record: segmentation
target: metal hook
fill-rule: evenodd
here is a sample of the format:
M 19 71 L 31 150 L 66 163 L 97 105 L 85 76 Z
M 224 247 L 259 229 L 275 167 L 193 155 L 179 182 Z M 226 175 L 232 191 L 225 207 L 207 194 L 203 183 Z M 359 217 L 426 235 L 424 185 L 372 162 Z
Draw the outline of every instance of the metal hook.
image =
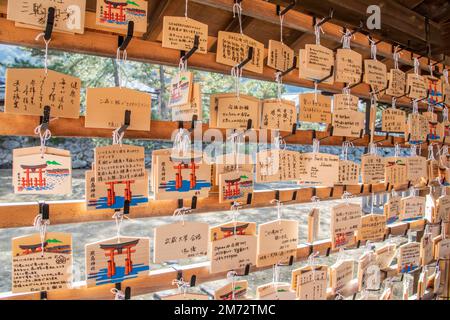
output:
M 55 8 L 53 7 L 49 7 L 48 10 L 47 20 L 46 24 L 46 28 L 44 34 L 44 38 L 46 41 L 50 41 L 51 39 L 52 34 L 55 20 Z
M 129 44 L 133 37 L 134 33 L 134 21 L 129 21 L 128 24 L 127 36 L 124 38 L 123 36 L 119 36 L 118 40 L 118 44 L 119 50 L 123 50 L 122 51 L 126 50 Z
M 185 62 L 198 50 L 199 46 L 199 35 L 195 35 L 194 40 L 194 44 L 192 48 L 187 53 L 183 51 L 181 53 L 181 59 L 184 63 Z

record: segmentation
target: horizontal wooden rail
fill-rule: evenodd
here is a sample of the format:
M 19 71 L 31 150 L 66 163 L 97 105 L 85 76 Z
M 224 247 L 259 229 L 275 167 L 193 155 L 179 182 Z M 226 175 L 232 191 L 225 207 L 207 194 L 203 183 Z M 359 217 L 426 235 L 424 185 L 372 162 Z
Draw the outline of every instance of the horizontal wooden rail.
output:
M 106 129 L 84 128 L 84 116 L 78 119 L 73 119 L 59 118 L 50 123 L 50 129 L 53 137 L 104 138 L 112 138 L 112 129 Z M 34 132 L 34 128 L 39 125 L 39 116 L 18 115 L 3 113 L 0 112 L 0 136 L 36 136 Z M 178 130 L 178 122 L 173 122 L 152 120 L 150 131 L 142 131 L 126 130 L 124 139 L 159 140 L 172 140 L 172 134 Z M 313 130 L 298 130 L 296 134 L 288 137 L 284 140 L 289 144 L 311 145 L 313 137 Z M 337 137 L 333 136 L 323 140 L 321 145 L 341 146 L 345 137 Z M 264 141 L 271 142 L 272 135 L 270 131 L 262 130 L 260 131 L 256 130 L 259 142 L 263 143 Z M 397 143 L 403 146 L 404 142 L 404 138 L 400 137 L 395 137 L 393 146 L 389 138 L 378 146 L 388 147 L 392 147 Z M 366 135 L 362 138 L 353 142 L 354 146 L 368 146 L 370 136 Z M 328 137 L 329 133 L 317 131 L 315 136 L 319 139 Z M 209 128 L 208 124 L 202 124 L 202 137 Z M 224 142 L 227 137 L 226 130 L 219 129 L 223 136 Z M 185 123 L 186 128 L 190 126 L 190 123 Z M 356 138 L 348 138 L 353 141 Z
M 170 289 L 175 289 L 172 284 L 172 280 L 177 278 L 178 271 L 172 268 L 159 269 L 161 270 L 150 271 L 149 275 L 139 278 L 124 281 L 121 285 L 131 287 L 133 296 L 143 295 Z M 69 300 L 110 299 L 115 298 L 110 291 L 115 285 L 106 285 L 95 287 L 87 288 L 84 280 L 73 284 L 73 288 L 48 292 L 47 296 L 49 300 Z M 209 271 L 209 261 L 197 264 L 178 268 L 182 273 L 184 279 L 189 279 L 195 274 L 197 278 L 196 283 L 199 284 L 211 281 L 225 279 L 227 272 L 211 274 Z M 313 244 L 302 244 L 297 247 L 297 252 L 296 261 L 301 261 L 307 259 L 312 252 L 318 252 L 322 256 L 335 252 L 331 250 L 331 240 L 318 241 Z M 386 235 L 403 235 L 408 230 L 416 231 L 424 229 L 425 224 L 425 220 L 419 220 L 407 224 L 401 223 L 390 226 L 386 228 Z M 0 300 L 40 300 L 40 292 L 30 293 L 13 294 L 10 292 L 0 293 Z M 255 272 L 270 269 L 271 267 L 260 268 L 252 267 L 250 272 Z M 357 292 L 357 286 L 353 285 L 352 292 L 345 293 L 349 296 Z M 393 269 L 386 270 L 391 275 L 397 272 Z
M 58 33 L 54 34 L 50 46 L 51 49 L 110 57 L 116 57 L 117 43 L 117 36 L 97 31 L 86 31 L 81 35 L 75 35 L 63 33 Z M 133 39 L 133 41 L 127 49 L 128 59 L 143 62 L 175 66 L 179 66 L 179 51 L 171 49 L 162 48 L 160 43 L 137 39 Z M 0 43 L 18 45 L 29 47 L 43 48 L 44 44 L 42 41 L 35 41 L 36 34 L 36 30 L 26 28 L 16 27 L 14 22 L 6 20 L 5 18 L 0 18 Z M 216 57 L 215 53 L 208 53 L 206 54 L 194 54 L 189 61 L 189 67 L 205 71 L 229 74 L 231 69 L 230 67 L 216 62 Z M 298 71 L 289 74 L 283 77 L 283 83 L 308 88 L 314 88 L 314 82 L 298 78 Z M 270 81 L 274 81 L 274 70 L 265 66 L 262 74 L 245 71 L 243 76 L 256 79 Z M 362 84 L 352 89 L 352 94 L 363 99 L 370 99 L 369 88 L 368 84 Z M 341 93 L 343 88 L 342 84 L 336 85 L 320 84 L 317 89 L 333 93 Z M 397 106 L 411 107 L 411 100 L 407 98 L 402 98 L 397 101 Z M 390 97 L 385 96 L 378 101 L 389 104 L 392 102 Z M 424 103 L 420 103 L 420 108 L 425 110 L 428 106 Z M 440 109 L 436 107 L 436 112 Z
M 79 200 L 73 201 L 63 201 L 47 202 L 50 206 L 50 218 L 52 225 L 63 224 L 111 220 L 111 214 L 112 210 L 105 210 L 87 211 L 85 201 Z M 2 203 L 0 206 L 0 228 L 13 228 L 31 226 L 34 219 L 38 212 L 38 203 Z M 361 193 L 361 185 L 337 186 L 333 188 L 328 187 L 320 188 L 316 188 L 315 195 L 323 200 L 340 199 L 345 190 L 355 196 L 371 195 L 373 193 L 381 193 L 386 192 L 386 185 L 382 184 L 377 184 L 372 186 L 372 193 L 370 193 L 368 184 L 364 188 L 363 193 Z M 163 216 L 171 216 L 178 207 L 178 200 L 159 200 L 155 201 L 150 199 L 148 206 L 132 208 L 130 217 L 135 218 L 143 218 Z M 208 198 L 202 198 L 198 199 L 196 213 L 205 213 L 217 211 L 225 211 L 230 209 L 230 203 L 219 203 L 218 198 L 218 194 L 211 193 Z M 314 193 L 314 188 L 303 188 L 299 189 L 280 190 L 280 201 L 291 201 L 295 191 L 297 191 L 297 197 L 295 201 L 289 202 L 291 204 L 310 203 Z M 269 207 L 274 206 L 270 203 L 275 197 L 275 190 L 271 191 L 255 191 L 253 195 L 252 205 L 248 207 L 256 208 Z M 406 190 L 406 185 L 398 190 Z M 333 194 L 330 198 L 330 195 L 333 189 Z

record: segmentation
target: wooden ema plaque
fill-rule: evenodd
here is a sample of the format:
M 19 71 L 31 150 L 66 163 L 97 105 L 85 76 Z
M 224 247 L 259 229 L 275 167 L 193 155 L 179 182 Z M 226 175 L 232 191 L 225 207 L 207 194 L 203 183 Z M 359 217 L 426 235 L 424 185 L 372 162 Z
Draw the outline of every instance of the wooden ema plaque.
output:
M 154 228 L 154 252 L 153 259 L 154 263 L 162 263 L 167 261 L 183 259 L 190 259 L 195 257 L 206 256 L 208 248 L 209 225 L 206 223 L 185 221 L 159 226 Z
M 300 110 L 299 115 L 299 120 L 303 122 L 310 122 L 314 123 L 316 122 L 320 123 L 331 124 L 332 119 L 331 112 L 331 98 L 327 96 L 321 94 L 317 94 L 317 101 L 315 93 L 305 93 L 299 95 Z
M 183 156 L 171 155 L 171 150 L 164 150 L 161 152 L 153 152 L 155 168 L 153 175 L 154 180 L 152 184 L 155 200 L 182 199 L 192 198 L 194 196 L 201 198 L 207 198 L 211 187 L 211 166 L 203 161 L 201 154 L 195 154 Z
M 408 175 L 406 162 L 406 158 L 398 157 L 389 157 L 385 159 L 385 183 L 388 183 L 393 186 L 400 186 L 408 183 Z
M 40 233 L 14 238 L 12 240 L 12 293 L 19 293 L 30 292 L 51 291 L 61 289 L 70 289 L 72 282 L 72 261 L 73 257 L 72 238 L 71 234 L 52 232 L 47 232 L 44 241 L 42 248 Z
M 108 284 L 120 283 L 126 280 L 133 279 L 145 276 L 149 274 L 150 252 L 150 238 L 128 237 L 122 236 L 119 238 L 115 237 L 110 239 L 104 240 L 85 245 L 86 263 L 86 283 L 87 287 L 93 287 Z
M 162 47 L 184 51 L 188 51 L 192 49 L 194 45 L 194 41 L 196 34 L 199 38 L 199 45 L 196 53 L 201 53 L 206 54 L 208 47 L 208 25 L 202 23 L 198 21 L 186 17 L 168 16 L 164 16 L 163 20 L 163 24 Z
M 361 168 L 362 184 L 373 184 L 378 183 L 384 180 L 385 166 L 385 159 L 381 156 L 370 154 L 364 154 L 361 158 Z
M 50 113 L 52 117 L 71 118 L 79 118 L 80 108 L 80 92 L 81 82 L 79 78 L 74 77 L 53 71 L 49 69 L 47 76 L 44 69 L 25 69 L 11 68 L 6 70 L 5 99 L 5 112 L 8 113 L 42 116 L 45 105 L 51 107 Z
M 333 114 L 337 111 L 345 111 L 349 110 L 354 111 L 358 111 L 359 98 L 356 96 L 349 94 L 335 94 L 333 97 Z
M 240 169 L 235 171 L 219 174 L 219 203 L 242 201 L 246 203 L 247 201 L 248 194 L 253 193 L 253 184 L 254 184 L 252 171 L 244 171 Z
M 264 182 L 289 181 L 298 179 L 298 169 L 300 158 L 300 153 L 295 151 L 281 150 L 263 150 L 258 152 L 256 156 L 257 161 L 256 166 L 256 183 Z
M 338 184 L 345 185 L 357 185 L 359 182 L 359 178 L 361 169 L 360 165 L 354 162 L 350 161 L 344 161 L 340 160 L 339 163 L 339 175 Z
M 267 66 L 277 70 L 283 72 L 287 70 L 293 66 L 294 62 L 294 58 L 295 54 L 293 49 L 281 42 L 273 40 L 269 40 L 268 53 L 267 62 Z
M 295 261 L 298 242 L 298 221 L 294 220 L 278 220 L 258 225 L 258 236 L 257 259 L 256 266 L 261 267 L 275 265 L 285 261 L 289 261 L 292 256 Z
M 429 264 L 434 260 L 433 251 L 433 237 L 431 233 L 425 233 L 420 241 L 420 252 L 421 266 L 425 266 Z
M 96 24 L 103 27 L 126 31 L 128 27 L 129 20 L 134 22 L 134 32 L 146 33 L 147 29 L 148 2 L 143 0 L 136 0 L 128 1 L 122 0 L 116 1 L 102 0 L 98 0 L 96 8 Z
M 129 201 L 130 207 L 147 206 L 149 201 L 149 181 L 147 171 L 143 178 L 134 180 L 113 182 L 95 182 L 95 175 L 93 171 L 89 170 L 85 172 L 86 189 L 85 187 L 86 206 L 86 210 L 121 209 L 125 207 L 125 201 Z
M 151 119 L 151 97 L 149 94 L 130 89 L 115 87 L 113 88 L 87 88 L 86 93 L 86 108 L 85 127 L 90 128 L 94 128 L 115 129 L 121 127 L 124 123 L 126 110 L 131 110 L 130 125 L 126 130 L 138 130 L 149 131 Z
M 389 224 L 393 223 L 399 220 L 400 208 L 401 197 L 397 196 L 392 197 L 392 195 L 384 206 L 384 213 L 386 217 L 386 223 Z
M 350 110 L 340 110 L 338 111 L 334 110 L 333 113 L 332 126 L 333 124 L 333 136 L 348 137 L 361 137 L 363 133 L 364 129 L 365 121 L 365 115 L 363 112 L 359 112 Z
M 360 292 L 363 288 L 367 288 L 373 285 L 373 280 L 379 279 L 379 269 L 376 263 L 376 256 L 374 252 L 370 251 L 371 252 L 366 252 L 358 259 L 357 272 L 358 285 L 358 289 Z
M 142 179 L 146 176 L 144 149 L 143 147 L 126 145 L 108 145 L 110 146 L 96 147 L 94 150 L 94 160 L 95 164 L 94 169 L 95 181 L 105 183 L 112 182 L 116 183 L 120 181 L 131 181 L 135 179 Z
M 428 175 L 427 158 L 420 156 L 412 156 L 414 157 L 410 157 L 406 158 L 406 162 L 407 180 L 413 182 L 411 183 L 415 185 L 425 181 L 425 184 L 428 177 Z
M 201 87 L 199 83 L 194 83 L 192 91 L 192 97 L 191 102 L 185 105 L 175 106 L 171 107 L 172 117 L 172 121 L 186 121 L 191 122 L 195 115 L 196 118 L 197 116 L 197 120 L 200 121 L 203 119 L 203 113 L 201 95 Z
M 387 244 L 375 250 L 376 263 L 381 270 L 386 269 L 390 267 L 393 260 L 397 254 L 397 246 L 394 244 Z
M 248 96 L 241 95 L 238 99 L 235 94 L 227 94 L 225 95 L 217 95 L 211 98 L 214 103 L 210 105 L 210 127 L 214 128 L 231 129 L 248 129 L 249 120 L 251 123 L 251 128 L 255 129 L 259 128 L 259 122 L 261 114 L 260 111 L 260 102 L 258 99 Z
M 253 172 L 254 168 L 254 161 L 252 156 L 247 154 L 240 153 L 237 155 L 230 153 L 216 156 L 214 163 L 214 184 L 217 185 L 219 184 L 219 175 L 221 174 L 228 173 L 236 171 L 238 165 L 240 170 L 244 172 Z
M 339 292 L 347 286 L 349 282 L 353 280 L 354 272 L 354 266 L 355 260 L 344 260 L 337 262 L 329 268 L 329 272 L 330 286 L 332 290 L 335 294 Z
M 318 265 L 314 266 L 306 266 L 292 271 L 292 278 L 291 289 L 296 290 L 297 300 L 326 300 L 326 291 L 328 283 L 327 280 L 328 266 L 324 265 Z
M 406 74 L 402 71 L 398 69 L 391 69 L 388 76 L 389 84 L 387 91 L 386 89 L 386 94 L 392 96 L 396 97 L 401 96 L 405 94 L 406 80 Z
M 413 73 L 409 73 L 411 74 L 407 74 L 407 79 L 406 86 L 408 94 L 408 97 L 412 99 L 421 99 L 426 98 L 428 94 L 426 84 L 424 77 L 421 76 Z
M 434 259 L 436 260 L 449 259 L 450 257 L 450 239 L 448 238 L 443 238 L 441 234 L 440 236 L 434 239 Z
M 432 191 L 431 193 L 426 195 L 425 210 L 425 218 L 431 223 L 439 223 L 440 221 L 439 217 L 437 216 L 436 201 L 437 203 L 435 196 Z
M 185 71 L 183 72 L 180 71 L 172 78 L 170 86 L 169 102 L 168 105 L 170 107 L 185 106 L 192 101 L 193 81 L 193 76 L 192 72 Z
M 82 0 L 36 0 L 32 1 L 22 0 L 15 0 L 13 1 L 8 1 L 7 8 L 7 19 L 14 21 L 22 27 L 25 26 L 30 26 L 33 28 L 45 29 L 48 15 L 48 9 L 51 7 L 55 8 L 54 29 L 56 31 L 83 34 L 85 22 L 86 1 Z
M 427 94 L 428 98 L 427 100 L 430 104 L 435 105 L 441 103 L 442 103 L 443 97 L 442 87 L 442 83 L 440 79 L 433 76 L 426 76 L 425 78 L 424 76 L 426 87 L 427 85 L 429 95 Z
M 406 128 L 406 112 L 395 108 L 389 108 L 382 111 L 382 131 L 392 133 L 404 133 Z
M 297 109 L 294 102 L 286 100 L 269 99 L 262 102 L 262 107 L 261 128 L 263 129 L 284 131 L 285 132 L 293 132 L 293 127 L 297 122 Z
M 272 283 L 274 282 L 268 284 L 257 287 L 256 292 L 256 299 L 259 300 L 296 300 L 296 292 L 291 289 L 291 285 L 288 283 Z
M 355 243 L 355 231 L 361 228 L 361 224 L 362 210 L 360 204 L 349 203 L 347 204 L 342 204 L 332 207 L 331 216 L 331 222 L 330 226 L 332 247 L 333 249 L 350 246 Z
M 243 67 L 243 69 L 249 71 L 257 73 L 263 73 L 264 60 L 265 56 L 264 51 L 264 44 L 261 43 L 243 34 L 223 31 L 219 31 L 218 34 L 217 47 L 216 62 L 233 67 L 239 64 L 248 57 L 248 51 L 250 47 L 253 47 L 253 57 L 250 62 Z
M 30 148 L 13 149 L 13 159 L 12 182 L 14 189 L 14 193 L 19 194 L 38 194 L 45 195 L 56 194 L 64 195 L 72 193 L 72 168 L 70 151 L 46 147 L 42 155 L 39 147 L 30 147 Z
M 333 50 L 317 44 L 306 44 L 304 49 L 305 55 L 305 67 L 311 74 L 313 80 L 320 80 L 330 75 L 331 74 L 331 70 L 334 65 L 334 54 Z
M 397 268 L 398 272 L 403 273 L 408 273 L 415 270 L 420 267 L 420 243 L 416 242 L 410 242 L 399 247 L 398 251 L 397 264 Z
M 362 216 L 361 221 L 361 226 L 358 230 L 357 239 L 363 241 L 378 241 L 383 240 L 385 234 L 386 222 L 386 218 L 384 215 L 376 214 L 370 214 Z
M 412 221 L 417 220 L 423 217 L 425 213 L 425 205 L 426 199 L 423 197 L 414 196 L 410 196 L 402 199 L 400 204 L 400 208 L 399 221 Z
M 237 221 L 223 224 L 216 227 L 210 228 L 210 240 L 208 253 L 208 257 L 211 262 L 210 267 L 210 272 L 213 273 L 225 272 L 226 271 L 243 269 L 248 265 L 255 265 L 256 263 L 257 242 L 256 229 L 256 223 L 248 222 L 241 222 Z
M 450 84 L 448 80 L 443 76 L 441 80 L 442 84 L 442 89 L 443 101 L 446 105 L 450 105 Z
M 446 223 L 450 222 L 450 196 L 446 195 L 442 195 L 444 196 L 439 197 L 436 204 L 437 216 L 442 222 Z
M 337 49 L 336 60 L 335 81 L 349 84 L 353 84 L 361 82 L 362 70 L 362 56 L 357 52 L 350 49 Z
M 216 300 L 228 301 L 233 299 L 233 295 L 235 300 L 245 300 L 248 289 L 248 280 L 235 280 L 234 283 L 234 289 L 233 287 L 233 283 L 230 282 L 223 286 L 215 290 L 213 294 L 213 299 Z
M 372 91 L 376 92 L 383 89 L 387 87 L 387 70 L 386 65 L 379 61 L 372 59 L 365 59 L 364 62 L 364 82 L 370 86 Z
M 298 168 L 299 172 L 298 176 L 299 184 L 302 183 L 314 185 L 332 186 L 338 181 L 339 177 L 339 157 L 334 155 L 329 154 L 317 153 L 301 153 Z

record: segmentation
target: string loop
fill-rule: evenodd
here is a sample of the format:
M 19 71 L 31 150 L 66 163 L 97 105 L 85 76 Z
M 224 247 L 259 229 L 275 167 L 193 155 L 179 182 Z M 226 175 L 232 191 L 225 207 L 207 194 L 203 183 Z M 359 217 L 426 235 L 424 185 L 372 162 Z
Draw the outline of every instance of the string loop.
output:
M 43 219 L 42 214 L 38 214 L 35 218 L 33 224 L 36 230 L 38 230 L 40 236 L 41 246 L 41 254 L 43 257 L 46 244 L 46 238 L 47 228 L 50 224 L 50 220 L 46 219 Z

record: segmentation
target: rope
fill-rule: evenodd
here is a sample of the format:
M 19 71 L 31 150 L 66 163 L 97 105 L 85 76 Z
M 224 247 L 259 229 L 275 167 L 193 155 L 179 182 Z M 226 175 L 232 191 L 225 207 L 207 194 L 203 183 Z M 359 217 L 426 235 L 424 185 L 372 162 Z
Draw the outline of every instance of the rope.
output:
M 399 46 L 395 46 L 393 56 L 394 64 L 394 68 L 397 70 L 399 70 L 399 59 L 401 54 L 402 53 L 398 52 L 399 48 Z
M 240 101 L 240 78 L 241 80 L 243 70 L 236 65 L 231 70 L 231 76 L 234 77 L 235 83 L 235 90 L 238 101 Z
M 348 30 L 346 30 L 345 34 L 344 32 L 341 41 L 343 45 L 342 48 L 345 49 L 351 49 L 351 40 L 354 35 L 352 35 L 352 32 Z
M 48 72 L 48 50 L 51 39 L 48 40 L 48 41 L 44 38 L 45 34 L 46 33 L 40 33 L 36 36 L 35 41 L 40 41 L 38 40 L 42 37 L 45 44 L 44 57 L 44 62 L 45 76 L 47 76 Z
M 324 32 L 321 26 L 318 25 L 324 20 L 322 19 L 319 21 L 318 21 L 314 27 L 315 38 L 316 40 L 316 45 L 320 45 L 321 43 L 321 33 L 324 34 Z
M 47 219 L 43 219 L 41 214 L 40 214 L 35 217 L 33 225 L 38 231 L 40 236 L 41 246 L 41 255 L 44 256 L 45 241 L 46 237 L 47 229 L 48 225 L 50 225 L 50 221 Z
M 314 139 L 313 141 L 312 148 L 313 146 L 313 151 L 311 152 L 315 153 L 319 153 L 320 151 L 320 141 L 318 139 Z
M 188 20 L 188 0 L 186 0 L 185 3 L 185 19 Z
M 41 158 L 44 158 L 45 151 L 46 147 L 46 143 L 51 137 L 51 131 L 48 129 L 46 129 L 43 133 L 42 129 L 42 125 L 40 125 L 36 127 L 34 131 L 35 134 L 39 135 L 40 141 L 40 148 Z
M 240 3 L 236 2 L 233 6 L 233 18 L 235 18 L 237 14 L 238 18 L 240 30 L 240 33 L 243 34 L 242 21 L 242 7 Z
M 377 48 L 376 43 L 372 38 L 368 37 L 370 43 L 371 49 L 371 59 L 376 60 L 377 60 Z
M 414 72 L 416 75 L 420 75 L 419 74 L 420 63 L 417 57 L 414 57 Z
M 111 293 L 114 294 L 115 298 L 114 300 L 125 300 L 125 296 L 124 292 L 115 288 L 113 288 L 112 290 L 111 288 Z

